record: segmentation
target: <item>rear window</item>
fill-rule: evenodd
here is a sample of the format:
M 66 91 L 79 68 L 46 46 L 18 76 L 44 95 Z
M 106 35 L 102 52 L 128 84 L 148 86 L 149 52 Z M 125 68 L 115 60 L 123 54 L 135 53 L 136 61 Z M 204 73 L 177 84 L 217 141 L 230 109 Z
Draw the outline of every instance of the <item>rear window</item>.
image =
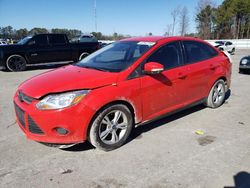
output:
M 64 35 L 49 35 L 49 43 L 52 44 L 59 45 L 57 44 L 61 45 L 59 44 L 65 44 L 66 43 Z
M 88 36 L 84 36 L 80 38 L 80 42 L 98 42 L 98 40 L 94 37 Z
M 200 42 L 194 41 L 183 41 L 184 46 L 186 54 L 186 63 L 188 64 L 197 62 L 209 59 L 214 57 L 218 54 L 216 50 L 213 49 L 213 48 L 206 44 Z

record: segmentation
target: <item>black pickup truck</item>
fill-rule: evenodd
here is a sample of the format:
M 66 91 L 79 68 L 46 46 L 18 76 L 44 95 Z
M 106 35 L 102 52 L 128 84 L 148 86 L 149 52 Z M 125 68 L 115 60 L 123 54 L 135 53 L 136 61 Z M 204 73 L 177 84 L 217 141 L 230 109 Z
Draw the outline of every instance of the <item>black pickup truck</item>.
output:
M 26 66 L 27 65 L 45 63 L 57 62 L 68 61 L 73 61 L 75 62 L 85 57 L 91 53 L 99 49 L 99 43 L 97 42 L 72 43 L 71 44 L 65 34 L 39 34 L 34 36 L 29 36 L 23 39 L 14 45 L 8 45 L 0 46 L 0 70 L 6 69 L 10 71 L 21 71 L 25 70 Z

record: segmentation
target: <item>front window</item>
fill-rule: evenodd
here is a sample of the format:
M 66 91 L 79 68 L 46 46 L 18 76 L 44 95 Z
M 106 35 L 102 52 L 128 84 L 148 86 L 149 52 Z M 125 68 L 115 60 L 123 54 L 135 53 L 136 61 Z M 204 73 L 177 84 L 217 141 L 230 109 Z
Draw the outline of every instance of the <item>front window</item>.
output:
M 24 45 L 22 44 L 26 44 L 26 42 L 28 42 L 32 37 L 33 36 L 28 36 L 20 40 L 17 44 Z
M 99 50 L 85 58 L 75 65 L 82 67 L 96 69 L 104 71 L 115 72 L 120 72 L 126 69 L 127 68 L 132 64 L 146 52 L 156 43 L 152 42 L 141 42 L 129 41 L 125 41 L 123 42 L 119 42 L 113 43 Z

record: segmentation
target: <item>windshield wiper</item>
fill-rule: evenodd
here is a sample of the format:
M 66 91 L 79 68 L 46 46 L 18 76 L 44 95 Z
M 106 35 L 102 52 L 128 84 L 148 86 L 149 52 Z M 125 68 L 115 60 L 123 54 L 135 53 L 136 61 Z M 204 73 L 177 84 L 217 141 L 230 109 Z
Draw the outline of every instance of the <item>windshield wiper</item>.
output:
M 102 71 L 107 72 L 111 72 L 107 70 L 102 68 L 97 67 L 93 67 L 84 65 L 80 65 L 80 67 L 91 69 Z

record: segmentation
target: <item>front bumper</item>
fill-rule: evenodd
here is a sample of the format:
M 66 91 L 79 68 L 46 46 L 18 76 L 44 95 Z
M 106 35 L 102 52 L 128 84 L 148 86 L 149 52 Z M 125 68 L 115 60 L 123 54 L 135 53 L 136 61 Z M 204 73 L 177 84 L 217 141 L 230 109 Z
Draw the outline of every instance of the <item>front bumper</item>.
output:
M 58 144 L 71 144 L 83 142 L 87 139 L 88 126 L 95 112 L 95 111 L 82 103 L 63 109 L 57 110 L 52 110 L 42 111 L 37 109 L 35 105 L 38 101 L 32 101 L 30 105 L 25 102 L 20 102 L 16 93 L 14 97 L 14 103 L 17 121 L 20 127 L 27 137 L 29 139 L 40 142 Z M 66 135 L 59 134 L 56 130 L 58 127 L 66 129 L 68 131 Z
M 241 69 L 250 70 L 250 65 L 241 65 L 240 64 L 239 69 L 243 70 Z

